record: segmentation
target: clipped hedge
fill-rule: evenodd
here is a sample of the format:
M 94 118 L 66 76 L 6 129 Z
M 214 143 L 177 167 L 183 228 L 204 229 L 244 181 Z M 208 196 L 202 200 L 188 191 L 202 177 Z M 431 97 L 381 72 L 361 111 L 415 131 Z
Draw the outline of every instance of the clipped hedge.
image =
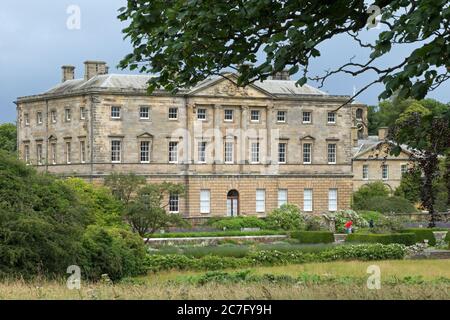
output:
M 416 237 L 414 233 L 403 233 L 381 234 L 360 234 L 356 233 L 354 234 L 349 234 L 346 238 L 346 242 L 369 243 L 391 244 L 396 243 L 406 245 L 412 245 L 416 243 Z
M 415 241 L 417 242 L 415 243 L 422 243 L 425 241 L 423 240 L 428 240 L 428 244 L 432 246 L 436 245 L 436 240 L 434 236 L 433 231 L 437 231 L 432 229 L 426 228 L 408 228 L 410 229 L 406 229 L 402 230 L 402 232 L 407 233 L 414 233 L 416 237 Z
M 215 228 L 223 230 L 223 229 L 228 230 L 241 230 L 241 228 L 255 228 L 266 229 L 266 222 L 258 217 L 248 216 L 239 216 L 241 217 L 236 217 L 224 218 L 217 220 L 211 222 L 210 224 Z
M 332 243 L 335 241 L 334 236 L 332 232 L 320 231 L 295 231 L 290 234 L 291 238 L 299 240 L 300 243 L 312 244 L 313 243 Z
M 282 231 L 267 230 L 253 231 L 245 231 L 247 232 L 229 230 L 231 231 L 204 232 L 190 232 L 176 233 L 172 233 L 150 234 L 146 236 L 149 238 L 179 238 L 212 237 L 220 237 L 241 236 L 253 236 L 276 235 L 285 235 L 286 233 Z
M 403 259 L 406 252 L 406 246 L 399 244 L 391 244 L 387 245 L 379 244 L 362 244 L 360 245 L 344 245 L 335 247 L 331 249 L 315 253 L 307 253 L 299 251 L 290 251 L 282 252 L 275 250 L 264 250 L 252 252 L 247 256 L 242 258 L 211 256 L 204 256 L 200 258 L 188 257 L 182 254 L 160 255 L 147 255 L 146 264 L 148 270 L 154 272 L 166 270 L 206 270 L 211 271 L 232 268 L 239 268 L 257 266 L 267 266 L 293 264 L 307 263 L 312 262 L 327 262 L 339 260 L 360 260 L 365 261 Z

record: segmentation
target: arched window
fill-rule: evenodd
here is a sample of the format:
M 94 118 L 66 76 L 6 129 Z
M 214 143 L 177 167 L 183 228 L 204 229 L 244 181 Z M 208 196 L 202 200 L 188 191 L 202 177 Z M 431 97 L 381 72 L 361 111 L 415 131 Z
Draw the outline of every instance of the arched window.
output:
M 356 119 L 359 120 L 363 120 L 363 110 L 360 108 L 359 107 L 356 111 Z

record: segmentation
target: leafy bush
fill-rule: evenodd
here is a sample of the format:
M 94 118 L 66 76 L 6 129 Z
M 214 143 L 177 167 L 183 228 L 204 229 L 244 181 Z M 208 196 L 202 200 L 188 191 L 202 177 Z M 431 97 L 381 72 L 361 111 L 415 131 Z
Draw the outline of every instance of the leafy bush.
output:
M 301 243 L 333 243 L 334 241 L 334 236 L 332 232 L 316 231 L 295 231 L 290 234 L 291 238 L 297 239 Z
M 389 190 L 384 183 L 380 182 L 372 182 L 374 183 L 369 183 L 362 186 L 353 194 L 353 209 L 358 210 L 372 210 L 367 206 L 366 202 L 370 199 L 374 197 L 389 197 Z
M 279 229 L 284 230 L 299 230 L 305 228 L 305 222 L 304 217 L 297 206 L 290 204 L 286 204 L 276 209 L 271 212 L 266 219 L 267 228 L 277 230 Z
M 325 222 L 322 216 L 313 214 L 305 214 L 304 217 L 307 231 L 315 231 L 328 230 L 328 227 Z
M 422 243 L 425 241 L 423 240 L 428 240 L 428 244 L 432 246 L 436 245 L 436 240 L 433 233 L 433 229 L 425 228 L 410 228 L 402 231 L 402 232 L 409 233 L 414 233 L 416 237 L 415 241 L 418 243 Z
M 420 170 L 413 170 L 402 175 L 401 181 L 399 187 L 398 186 L 394 192 L 394 195 L 400 197 L 407 199 L 410 203 L 416 203 L 420 202 L 421 198 L 422 183 L 421 174 Z
M 403 259 L 406 253 L 406 247 L 401 244 L 390 244 L 386 245 L 380 244 L 362 244 L 358 245 L 348 245 L 336 246 L 333 250 L 325 251 L 320 254 L 320 259 L 322 262 L 340 260 L 361 260 L 365 261 L 378 260 L 388 260 Z
M 412 213 L 418 210 L 407 200 L 403 198 L 393 196 L 391 197 L 373 197 L 365 201 L 366 206 L 360 209 L 367 210 L 371 210 L 376 211 L 382 213 Z
M 337 212 L 328 214 L 329 217 L 334 217 L 336 226 L 336 232 L 341 233 L 345 232 L 345 224 L 348 220 L 353 222 L 353 227 L 360 228 L 367 228 L 368 226 L 368 222 L 356 212 L 352 210 L 343 210 Z
M 243 228 L 255 228 L 266 229 L 266 222 L 260 218 L 249 216 L 242 216 L 238 217 L 224 218 L 215 221 L 210 224 L 215 228 L 223 230 L 240 230 Z
M 89 279 L 99 280 L 102 274 L 107 274 L 113 281 L 127 276 L 135 276 L 143 273 L 145 269 L 146 250 L 142 240 L 138 235 L 126 230 L 96 226 L 90 226 L 82 238 L 82 244 L 86 261 L 82 266 L 85 273 Z
M 201 237 L 220 237 L 243 236 L 253 236 L 276 235 L 282 235 L 286 233 L 282 231 L 270 230 L 260 230 L 258 231 L 228 231 L 206 232 L 193 232 L 171 233 L 149 234 L 146 236 L 149 238 L 180 238 Z
M 399 232 L 403 229 L 403 225 L 408 219 L 404 217 L 398 217 L 394 215 L 386 215 L 373 211 L 359 211 L 360 215 L 369 222 L 372 220 L 374 224 L 373 228 L 368 229 L 369 232 L 374 233 L 392 233 Z
M 414 233 L 400 233 L 396 234 L 394 233 L 392 234 L 351 234 L 347 236 L 346 240 L 347 242 L 368 243 L 393 244 L 392 243 L 404 244 L 408 246 L 416 243 L 416 238 Z

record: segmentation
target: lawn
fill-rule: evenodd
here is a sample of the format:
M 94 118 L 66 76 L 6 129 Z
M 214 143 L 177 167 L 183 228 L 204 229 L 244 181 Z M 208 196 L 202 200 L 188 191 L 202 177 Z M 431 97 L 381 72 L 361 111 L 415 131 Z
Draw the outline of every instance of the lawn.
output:
M 252 268 L 252 274 L 259 275 L 269 274 L 274 275 L 288 275 L 296 278 L 303 275 L 305 279 L 319 277 L 314 281 L 301 281 L 294 283 L 272 282 L 268 281 L 258 282 L 239 282 L 235 283 L 217 282 L 210 282 L 203 284 L 190 282 L 189 279 L 202 276 L 205 272 L 163 272 L 142 277 L 124 280 L 120 283 L 112 285 L 101 283 L 82 283 L 81 289 L 72 291 L 67 289 L 64 281 L 36 281 L 29 283 L 22 281 L 13 281 L 0 283 L 0 299 L 413 299 L 450 299 L 450 262 L 446 260 L 400 260 L 402 261 L 348 262 L 314 263 L 310 264 Z M 368 265 L 377 264 L 381 270 L 381 290 L 369 290 L 366 286 L 367 275 L 366 270 Z M 333 279 L 328 282 L 322 279 Z

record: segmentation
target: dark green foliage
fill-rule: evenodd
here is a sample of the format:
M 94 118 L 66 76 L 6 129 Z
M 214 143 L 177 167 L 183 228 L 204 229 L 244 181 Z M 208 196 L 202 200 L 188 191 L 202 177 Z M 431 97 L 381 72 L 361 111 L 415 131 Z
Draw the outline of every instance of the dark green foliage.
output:
M 395 196 L 401 197 L 406 199 L 412 203 L 417 203 L 420 201 L 421 193 L 421 184 L 422 186 L 421 172 L 418 170 L 414 170 L 403 174 L 400 185 L 397 188 L 394 193 Z
M 403 244 L 408 246 L 416 243 L 416 237 L 414 233 L 402 233 L 394 234 L 396 233 L 388 234 L 361 234 L 355 233 L 357 234 L 349 234 L 346 239 L 347 242 L 366 243 L 394 244 L 393 243 Z
M 374 197 L 370 198 L 364 202 L 364 206 L 361 210 L 371 210 L 386 214 L 397 213 L 412 213 L 417 212 L 417 209 L 407 200 L 403 198 L 394 196 L 390 197 Z
M 411 229 L 406 229 L 402 231 L 402 232 L 415 234 L 417 243 L 422 243 L 425 241 L 423 240 L 428 240 L 428 244 L 432 246 L 436 245 L 436 240 L 433 233 L 433 229 L 427 228 L 409 228 Z
M 241 236 L 252 236 L 275 235 L 282 235 L 286 233 L 282 231 L 271 230 L 249 231 L 245 231 L 232 230 L 228 231 L 224 231 L 202 232 L 192 232 L 170 233 L 147 234 L 146 237 L 153 238 L 178 238 L 199 237 L 218 237 Z
M 0 124 L 0 149 L 9 153 L 13 153 L 16 152 L 17 148 L 17 136 L 16 127 L 14 124 L 8 123 L 4 123 L 6 124 Z
M 118 173 L 113 173 L 105 178 L 105 186 L 109 187 L 113 195 L 119 200 L 126 205 L 130 202 L 133 196 L 145 183 L 145 178 L 132 173 L 128 174 Z
M 370 199 L 374 197 L 389 197 L 389 190 L 384 183 L 380 182 L 372 182 L 374 183 L 369 183 L 362 186 L 353 194 L 353 210 L 370 210 L 377 211 L 369 207 L 366 202 Z
M 211 222 L 210 221 L 210 225 L 217 229 L 226 230 L 239 230 L 243 228 L 255 228 L 266 229 L 266 222 L 262 219 L 256 217 L 248 216 L 241 216 L 239 217 L 222 218 Z
M 316 231 L 295 231 L 290 233 L 290 237 L 294 239 L 296 239 L 301 243 L 333 243 L 334 241 L 334 236 L 332 232 Z

